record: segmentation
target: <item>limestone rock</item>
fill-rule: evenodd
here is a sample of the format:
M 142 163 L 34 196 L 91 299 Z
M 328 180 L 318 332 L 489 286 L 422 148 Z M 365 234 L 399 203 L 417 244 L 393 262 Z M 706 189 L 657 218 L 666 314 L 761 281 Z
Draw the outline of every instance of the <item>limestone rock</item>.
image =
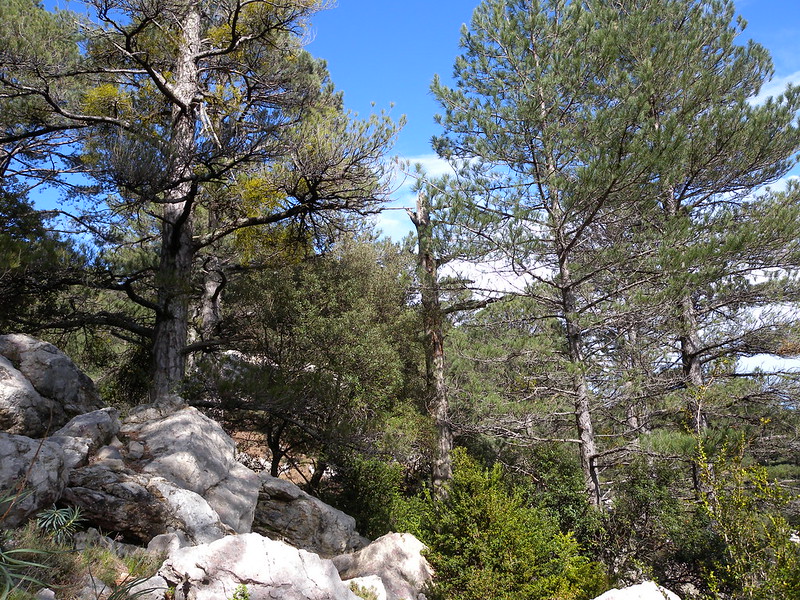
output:
M 67 424 L 53 434 L 53 436 L 65 436 L 90 439 L 94 449 L 110 443 L 119 431 L 121 426 L 117 408 L 103 408 L 73 417 Z
M 148 489 L 158 492 L 158 496 L 168 505 L 170 513 L 180 529 L 196 544 L 209 543 L 233 532 L 222 523 L 217 513 L 202 496 L 196 493 L 179 487 L 172 483 L 160 477 L 150 478 Z
M 621 589 L 611 589 L 594 600 L 681 600 L 676 594 L 662 587 L 651 581 L 646 582 Z
M 171 533 L 159 534 L 150 540 L 147 545 L 147 551 L 152 554 L 167 556 L 171 556 L 175 552 L 180 549 L 191 545 L 183 532 L 173 532 Z
M 283 540 L 292 545 L 318 554 L 325 557 L 331 557 L 364 547 L 369 542 L 355 531 L 355 520 L 351 517 L 303 491 L 291 482 L 261 474 L 261 488 L 253 526 L 253 530 L 269 537 Z
M 158 534 L 165 533 L 176 524 L 167 504 L 154 494 L 148 487 L 150 478 L 127 470 L 110 469 L 103 465 L 91 465 L 75 469 L 70 474 L 68 486 L 64 492 L 63 498 L 69 504 L 80 507 L 85 519 L 106 531 L 118 532 L 134 540 L 145 543 Z
M 192 491 L 182 489 L 162 478 L 135 473 L 119 466 L 99 463 L 73 470 L 63 498 L 71 504 L 80 507 L 86 519 L 108 531 L 114 531 L 145 544 L 156 536 L 177 530 L 184 532 L 193 543 L 204 543 L 218 539 L 230 531 L 219 519 L 217 514 L 202 497 Z
M 168 591 L 168 585 L 166 581 L 163 577 L 157 575 L 130 587 L 128 593 L 128 597 L 140 600 L 164 600 Z
M 357 552 L 338 556 L 332 560 L 344 581 L 370 576 L 378 576 L 382 581 L 385 588 L 387 600 L 401 600 L 409 598 L 416 599 L 425 585 L 431 580 L 433 572 L 427 560 L 422 555 L 425 545 L 410 533 L 388 533 Z
M 82 589 L 76 594 L 76 598 L 81 600 L 85 599 L 87 600 L 107 597 L 111 593 L 111 589 L 107 585 L 97 578 L 90 574 L 87 574 L 84 580 Z
M 225 537 L 212 543 L 179 550 L 166 560 L 158 574 L 175 587 L 175 600 L 216 600 L 232 597 L 238 585 L 246 584 L 250 600 L 263 600 L 279 598 L 283 600 L 360 600 L 341 580 L 332 562 L 315 555 L 254 533 Z
M 95 528 L 90 527 L 84 531 L 78 531 L 72 536 L 74 548 L 78 550 L 83 550 L 92 546 L 105 548 L 112 552 L 119 557 L 128 557 L 135 556 L 143 551 L 140 546 L 124 543 L 103 534 Z
M 89 455 L 110 442 L 119 431 L 120 425 L 117 409 L 111 408 L 106 408 L 74 417 L 63 427 L 54 433 L 49 439 L 61 445 L 64 452 L 67 465 L 69 469 L 87 465 Z
M 59 445 L 47 440 L 37 440 L 27 437 L 0 432 L 0 499 L 10 494 L 22 484 L 25 492 L 0 505 L 0 515 L 5 515 L 2 526 L 13 527 L 18 525 L 31 515 L 51 505 L 59 499 L 66 485 L 68 475 L 64 459 L 64 453 Z
M 216 512 L 223 523 L 238 533 L 250 532 L 259 489 L 258 476 L 235 460 L 235 443 L 217 423 L 191 407 L 183 407 L 169 414 L 153 406 L 133 412 L 123 423 L 120 434 L 127 442 L 127 458 L 136 461 L 138 470 L 147 475 L 161 477 L 181 488 L 194 492 L 202 496 Z
M 43 417 L 37 431 L 31 430 L 25 433 L 32 436 L 43 435 L 49 424 L 51 431 L 60 427 L 72 417 L 99 409 L 103 406 L 96 389 L 90 378 L 80 371 L 66 355 L 51 344 L 22 334 L 0 335 L 0 356 L 5 357 L 6 362 L 3 366 L 8 369 L 8 361 L 31 385 L 45 402 L 40 401 L 37 405 Z
M 64 410 L 57 402 L 42 397 L 36 390 L 30 382 L 7 358 L 0 356 L 0 430 L 14 434 L 38 437 L 45 435 L 47 431 L 58 428 L 66 420 Z

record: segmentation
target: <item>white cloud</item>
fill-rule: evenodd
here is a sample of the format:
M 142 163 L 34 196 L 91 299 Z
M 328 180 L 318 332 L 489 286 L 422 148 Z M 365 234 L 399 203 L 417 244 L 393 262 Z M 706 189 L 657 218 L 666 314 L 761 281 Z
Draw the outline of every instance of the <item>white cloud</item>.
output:
M 756 368 L 766 373 L 777 372 L 796 372 L 800 371 L 800 358 L 795 358 L 791 357 L 787 358 L 766 354 L 760 354 L 753 356 L 740 358 L 737 363 L 737 367 L 736 371 L 740 373 L 752 373 Z
M 413 157 L 409 157 L 403 158 L 411 163 L 412 167 L 416 164 L 420 164 L 424 172 L 430 177 L 438 177 L 447 174 L 453 174 L 454 171 L 449 163 L 435 154 L 426 154 Z
M 767 189 L 777 193 L 785 191 L 787 189 L 789 181 L 800 181 L 800 176 L 796 175 L 788 175 L 763 188 L 758 191 L 763 191 Z
M 413 224 L 404 210 L 400 210 L 400 207 L 392 207 L 391 210 L 385 210 L 375 217 L 375 223 L 378 229 L 380 229 L 384 237 L 388 238 L 395 242 L 400 242 L 410 233 L 414 230 Z
M 782 77 L 774 78 L 763 86 L 758 95 L 753 97 L 749 100 L 752 105 L 756 105 L 764 103 L 768 98 L 777 96 L 785 92 L 788 84 L 797 84 L 800 80 L 800 70 L 793 73 Z
M 501 295 L 505 293 L 523 293 L 531 279 L 527 274 L 515 272 L 509 265 L 501 260 L 490 260 L 479 263 L 458 260 L 447 264 L 440 272 L 441 277 L 454 277 L 473 281 L 469 286 L 473 291 L 474 296 L 481 298 Z

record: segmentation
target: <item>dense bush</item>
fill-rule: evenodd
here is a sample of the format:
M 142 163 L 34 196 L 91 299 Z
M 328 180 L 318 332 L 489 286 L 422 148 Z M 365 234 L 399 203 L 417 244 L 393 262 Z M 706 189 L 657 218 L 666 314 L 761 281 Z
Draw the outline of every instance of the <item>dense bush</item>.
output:
M 623 585 L 635 583 L 642 579 L 653 579 L 672 590 L 688 585 L 700 591 L 708 591 L 704 575 L 716 559 L 722 556 L 723 542 L 715 532 L 707 515 L 692 502 L 691 481 L 687 480 L 689 471 L 684 462 L 639 458 L 614 470 L 615 486 L 612 503 L 602 515 L 603 525 L 598 547 L 602 557 L 616 581 Z
M 581 555 L 579 546 L 572 535 L 559 532 L 556 519 L 545 509 L 529 507 L 519 489 L 509 489 L 504 482 L 502 470 L 498 465 L 487 471 L 460 450 L 454 455 L 454 477 L 446 499 L 438 501 L 430 499 L 422 505 L 417 534 L 429 547 L 428 558 L 436 574 L 430 597 L 436 599 L 461 600 L 580 600 L 597 596 L 605 588 L 605 576 L 600 566 Z
M 792 498 L 783 487 L 769 477 L 766 469 L 757 465 L 748 465 L 743 441 L 729 452 L 726 447 L 714 461 L 701 452 L 699 459 L 702 480 L 707 491 L 701 499 L 701 507 L 712 523 L 716 533 L 725 542 L 723 555 L 706 574 L 709 587 L 715 596 L 739 600 L 795 600 L 800 597 L 800 545 L 792 540 L 793 531 L 780 513 L 780 508 Z
M 373 540 L 396 528 L 395 511 L 402 511 L 403 470 L 401 464 L 355 455 L 336 467 L 336 471 L 327 488 L 320 493 L 321 498 L 354 518 L 359 532 Z

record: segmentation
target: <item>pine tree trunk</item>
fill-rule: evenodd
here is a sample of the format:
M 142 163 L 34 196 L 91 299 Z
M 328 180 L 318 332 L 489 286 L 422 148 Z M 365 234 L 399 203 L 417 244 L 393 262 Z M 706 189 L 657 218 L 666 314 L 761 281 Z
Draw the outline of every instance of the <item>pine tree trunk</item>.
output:
M 687 410 L 689 414 L 689 423 L 692 431 L 698 439 L 708 427 L 708 421 L 702 403 L 701 390 L 705 383 L 700 355 L 701 343 L 695 308 L 690 291 L 684 291 L 677 304 L 676 310 L 679 329 L 679 337 L 682 371 L 685 384 L 689 392 L 687 403 Z M 701 475 L 702 466 L 696 460 L 692 460 L 692 478 L 695 494 L 698 499 L 704 496 L 709 490 L 707 485 L 703 481 Z M 674 219 L 678 217 L 679 208 L 672 188 L 667 188 L 665 196 L 664 210 L 668 219 Z
M 421 287 L 421 296 L 425 342 L 426 370 L 426 393 L 429 412 L 435 423 L 437 434 L 437 440 L 432 467 L 432 484 L 435 496 L 441 498 L 445 497 L 447 485 L 452 478 L 452 462 L 453 434 L 448 415 L 449 408 L 444 371 L 443 315 L 440 303 L 438 281 L 437 262 L 431 247 L 431 227 L 429 219 L 429 205 L 425 196 L 421 193 L 417 202 L 417 212 L 410 215 L 416 228 L 418 241 L 418 264 Z
M 696 319 L 694 307 L 690 295 L 686 294 L 681 298 L 680 307 L 680 318 L 681 332 L 680 343 L 683 374 L 687 384 L 692 391 L 697 391 L 705 384 L 699 353 L 701 343 L 698 333 L 699 327 Z M 707 418 L 703 410 L 702 404 L 699 398 L 692 398 L 688 404 L 692 429 L 697 434 L 701 433 L 708 427 Z
M 562 256 L 560 267 L 562 301 L 570 364 L 572 371 L 572 391 L 574 395 L 574 411 L 578 435 L 580 460 L 584 476 L 585 488 L 590 505 L 597 507 L 600 503 L 600 495 L 599 480 L 595 463 L 597 453 L 587 381 L 583 369 L 584 365 L 582 332 L 575 318 L 576 300 L 567 259 Z
M 183 38 L 179 47 L 174 76 L 173 90 L 175 101 L 172 112 L 172 126 L 166 175 L 168 187 L 163 200 L 160 262 L 156 278 L 158 293 L 156 321 L 153 349 L 153 374 L 150 393 L 153 402 L 168 402 L 169 393 L 177 392 L 185 371 L 185 348 L 187 339 L 189 298 L 191 291 L 191 271 L 194 254 L 192 235 L 192 205 L 196 191 L 192 182 L 192 170 L 195 146 L 196 102 L 198 91 L 198 68 L 196 57 L 200 47 L 200 10 L 196 1 L 187 3 L 183 24 Z

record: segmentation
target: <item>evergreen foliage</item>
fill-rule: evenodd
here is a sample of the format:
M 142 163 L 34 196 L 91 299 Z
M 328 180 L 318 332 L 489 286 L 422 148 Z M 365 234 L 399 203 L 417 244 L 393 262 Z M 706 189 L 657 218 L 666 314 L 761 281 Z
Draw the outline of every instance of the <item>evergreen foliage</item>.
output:
M 485 470 L 462 450 L 454 452 L 454 474 L 446 498 L 440 501 L 429 500 L 422 514 L 419 535 L 429 548 L 427 556 L 436 574 L 431 597 L 456 600 L 510 599 L 573 600 L 593 598 L 605 589 L 605 578 L 601 567 L 581 554 L 579 547 L 571 534 L 561 533 L 555 519 L 545 510 L 528 506 L 519 490 L 507 488 L 500 465 Z

